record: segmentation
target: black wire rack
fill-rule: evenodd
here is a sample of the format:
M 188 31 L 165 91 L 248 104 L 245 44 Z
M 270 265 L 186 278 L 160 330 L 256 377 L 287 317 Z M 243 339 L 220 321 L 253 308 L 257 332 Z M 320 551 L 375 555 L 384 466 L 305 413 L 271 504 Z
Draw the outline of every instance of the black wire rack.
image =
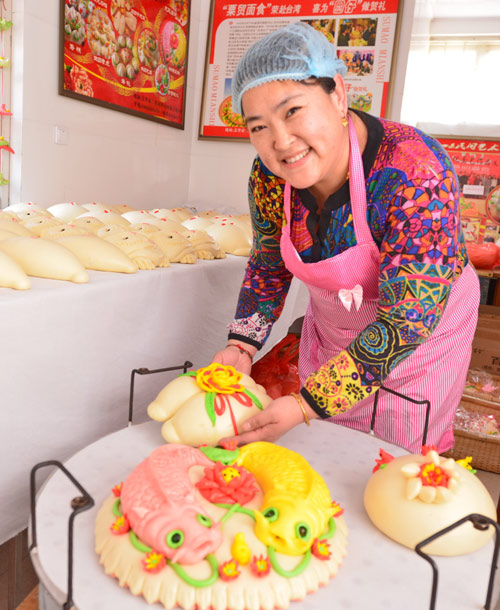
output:
M 131 374 L 130 387 L 129 402 L 128 425 L 132 425 L 133 418 L 134 404 L 135 375 L 146 375 L 182 370 L 184 374 L 194 365 L 191 362 L 186 360 L 182 365 L 151 370 L 144 367 L 132 370 Z
M 427 441 L 428 428 L 429 422 L 431 405 L 429 400 L 416 400 L 406 395 L 402 394 L 382 385 L 381 385 L 379 389 L 375 394 L 370 429 L 370 433 L 373 434 L 374 430 L 379 398 L 381 392 L 383 391 L 391 394 L 413 404 L 426 406 L 426 411 L 423 435 L 422 440 L 422 445 L 425 445 Z
M 65 467 L 61 462 L 54 460 L 40 462 L 32 468 L 30 475 L 30 499 L 31 521 L 31 543 L 28 548 L 30 553 L 37 553 L 38 546 L 37 541 L 36 500 L 36 474 L 41 469 L 50 466 L 54 466 L 63 472 L 81 493 L 83 495 L 75 497 L 71 501 L 71 505 L 72 511 L 69 518 L 68 525 L 68 551 L 67 560 L 68 564 L 67 581 L 67 596 L 66 601 L 63 605 L 63 610 L 70 610 L 74 608 L 73 595 L 73 543 L 74 521 L 77 515 L 88 510 L 94 506 L 94 500 L 78 481 Z

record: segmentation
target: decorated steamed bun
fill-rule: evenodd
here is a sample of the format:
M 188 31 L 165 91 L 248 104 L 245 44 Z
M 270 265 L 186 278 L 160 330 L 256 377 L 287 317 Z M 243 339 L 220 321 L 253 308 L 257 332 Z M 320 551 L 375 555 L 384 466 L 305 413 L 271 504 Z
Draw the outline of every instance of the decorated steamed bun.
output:
M 185 444 L 195 446 L 206 444 L 214 445 L 222 438 L 238 434 L 241 424 L 267 406 L 271 401 L 264 388 L 256 383 L 248 376 L 237 371 L 231 366 L 213 363 L 208 366 L 179 376 L 165 387 L 148 407 L 148 415 L 156 421 L 165 422 L 162 427 L 162 435 L 167 442 Z
M 390 538 L 403 545 L 412 548 L 434 534 L 471 514 L 479 514 L 496 521 L 496 509 L 492 499 L 485 487 L 470 468 L 467 460 L 456 461 L 451 458 L 440 457 L 433 448 L 424 447 L 422 455 L 407 455 L 395 458 L 382 450 L 380 459 L 365 489 L 364 498 L 365 509 L 374 525 Z M 487 543 L 496 530 L 491 526 L 485 531 L 475 529 L 472 522 L 468 521 L 423 547 L 424 552 L 436 555 L 452 556 L 473 552 Z

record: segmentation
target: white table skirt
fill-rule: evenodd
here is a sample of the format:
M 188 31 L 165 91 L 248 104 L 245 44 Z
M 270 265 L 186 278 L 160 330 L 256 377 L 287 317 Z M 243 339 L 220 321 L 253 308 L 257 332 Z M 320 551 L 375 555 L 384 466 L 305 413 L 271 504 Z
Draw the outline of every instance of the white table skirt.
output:
M 345 509 L 345 519 L 349 529 L 347 555 L 335 579 L 300 603 L 292 603 L 291 607 L 307 610 L 427 610 L 430 604 L 432 572 L 428 563 L 414 552 L 390 540 L 372 525 L 364 510 L 363 493 L 379 452 L 383 448 L 396 456 L 404 454 L 404 450 L 368 435 L 326 422 L 313 421 L 311 427 L 298 426 L 282 438 L 280 443 L 302 454 L 324 478 L 334 499 Z M 134 467 L 162 442 L 159 423 L 149 422 L 119 431 L 100 440 L 81 451 L 64 465 L 95 500 L 95 506 L 75 518 L 73 600 L 79 610 L 144 610 L 146 605 L 144 600 L 119 587 L 117 581 L 105 575 L 94 549 L 94 524 L 97 512 L 113 486 L 123 480 Z M 57 610 L 66 599 L 67 565 L 67 520 L 70 513 L 69 501 L 80 493 L 60 471 L 56 471 L 41 489 L 37 499 L 37 552 L 31 554 L 41 581 L 40 610 Z M 436 610 L 480 610 L 485 603 L 493 545 L 491 539 L 482 549 L 469 555 L 435 558 L 440 572 Z M 493 610 L 500 594 L 497 581 L 491 606 Z
M 124 427 L 127 421 L 131 369 L 143 367 L 154 369 L 179 365 L 188 359 L 196 368 L 207 365 L 215 352 L 225 345 L 228 324 L 233 318 L 246 263 L 245 257 L 229 256 L 223 260 L 199 261 L 194 265 L 175 264 L 168 268 L 127 274 L 90 272 L 90 283 L 84 284 L 32 278 L 32 290 L 22 292 L 0 288 L 0 382 L 1 402 L 0 451 L 0 544 L 27 526 L 29 509 L 29 471 L 36 463 L 50 459 L 63 460 L 102 436 Z M 136 377 L 134 421 L 146 421 L 145 408 L 158 392 L 177 372 Z M 291 323 L 305 311 L 307 297 L 304 288 L 293 283 L 283 314 L 273 331 L 269 346 L 284 336 Z

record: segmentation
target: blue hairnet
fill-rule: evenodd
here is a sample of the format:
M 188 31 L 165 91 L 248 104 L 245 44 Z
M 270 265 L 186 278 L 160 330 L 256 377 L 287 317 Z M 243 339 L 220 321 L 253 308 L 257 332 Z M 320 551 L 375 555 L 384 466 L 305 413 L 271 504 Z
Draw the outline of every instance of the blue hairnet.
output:
M 232 79 L 232 107 L 238 113 L 242 114 L 241 99 L 246 91 L 267 82 L 279 80 L 304 80 L 310 77 L 333 77 L 337 74 L 345 75 L 347 69 L 344 63 L 337 57 L 335 46 L 329 42 L 325 35 L 305 23 L 296 22 L 285 27 L 272 32 L 256 42 L 244 54 L 237 66 Z

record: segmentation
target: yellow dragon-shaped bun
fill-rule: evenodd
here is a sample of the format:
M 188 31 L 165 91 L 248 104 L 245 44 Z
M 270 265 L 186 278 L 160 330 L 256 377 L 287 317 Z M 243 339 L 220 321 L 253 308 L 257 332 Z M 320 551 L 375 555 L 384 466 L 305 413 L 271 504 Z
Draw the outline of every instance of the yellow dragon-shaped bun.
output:
M 263 543 L 281 553 L 289 555 L 301 555 L 309 549 L 316 538 L 320 538 L 327 528 L 329 520 L 335 512 L 327 485 L 323 479 L 300 454 L 283 447 L 266 442 L 255 442 L 240 448 L 237 464 L 243 466 L 253 474 L 264 492 L 264 498 L 260 511 L 253 511 L 256 521 L 255 534 Z

